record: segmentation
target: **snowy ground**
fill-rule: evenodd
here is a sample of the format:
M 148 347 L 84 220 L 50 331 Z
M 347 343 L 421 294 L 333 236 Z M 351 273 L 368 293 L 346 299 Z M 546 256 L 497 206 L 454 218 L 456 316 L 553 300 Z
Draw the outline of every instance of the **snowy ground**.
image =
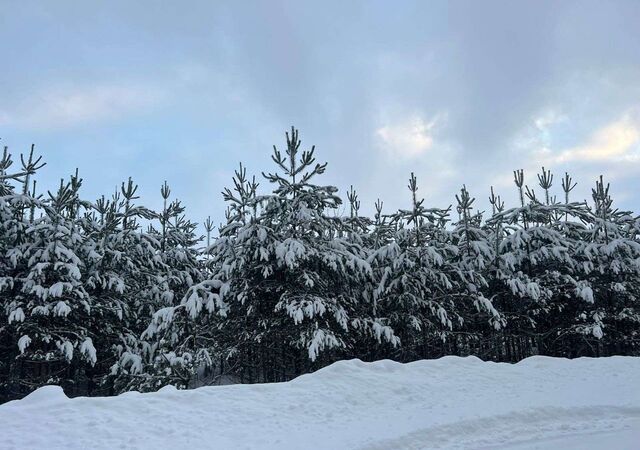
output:
M 218 449 L 266 448 L 271 449 L 423 449 L 429 448 L 530 450 L 535 449 L 640 449 L 640 358 L 621 357 L 569 360 L 534 357 L 515 365 L 482 362 L 476 358 L 447 357 L 438 360 L 422 361 L 404 365 L 387 361 L 365 363 L 355 360 L 336 363 L 314 374 L 303 376 L 289 383 L 211 387 L 188 391 L 166 388 L 155 394 L 128 393 L 114 398 L 66 398 L 60 388 L 51 386 L 40 389 L 25 399 L 0 405 L 0 446 L 4 449 Z

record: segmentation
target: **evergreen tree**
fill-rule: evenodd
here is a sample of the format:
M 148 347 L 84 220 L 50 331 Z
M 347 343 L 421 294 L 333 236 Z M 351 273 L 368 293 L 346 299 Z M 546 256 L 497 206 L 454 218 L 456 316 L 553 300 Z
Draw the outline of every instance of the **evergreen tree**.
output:
M 116 390 L 121 391 L 135 389 L 144 391 L 153 390 L 169 383 L 187 387 L 193 376 L 190 368 L 184 368 L 192 361 L 189 353 L 178 357 L 175 348 L 177 337 L 172 335 L 154 335 L 146 332 L 152 318 L 156 313 L 178 305 L 192 285 L 200 280 L 200 263 L 197 257 L 196 245 L 201 240 L 195 234 L 196 225 L 184 217 L 184 208 L 177 199 L 169 203 L 170 191 L 166 181 L 160 190 L 163 201 L 163 211 L 157 213 L 132 205 L 137 187 L 130 181 L 120 189 L 125 200 L 122 204 L 123 213 L 122 218 L 123 228 L 120 232 L 121 240 L 132 248 L 127 256 L 132 258 L 128 280 L 132 282 L 130 295 L 134 300 L 131 305 L 134 312 L 121 339 L 123 344 L 117 347 L 119 358 L 111 368 Z M 150 223 L 147 232 L 143 232 L 138 224 L 139 219 L 157 219 L 159 223 L 158 230 Z
M 600 177 L 592 193 L 593 207 L 569 199 L 576 184 L 567 173 L 561 181 L 561 201 L 554 195 L 554 175 L 544 167 L 537 177 L 537 189 L 527 186 L 523 170 L 513 172 L 520 204 L 509 209 L 491 187 L 491 217 L 484 221 L 465 185 L 456 196 L 457 221 L 450 218 L 451 208 L 427 208 L 419 195 L 416 176 L 410 177 L 411 208 L 386 215 L 379 199 L 372 218 L 362 214 L 359 196 L 351 185 L 344 206 L 336 187 L 317 184 L 327 165 L 315 162 L 315 148 L 303 151 L 295 128 L 287 136 L 287 150 L 273 149 L 274 173 L 263 174 L 269 188 L 264 195 L 241 164 L 230 187 L 222 192 L 228 210 L 216 236 L 211 218 L 205 220 L 206 242 L 166 183 L 161 187 L 162 209 L 156 212 L 138 204 L 137 186 L 129 178 L 112 197 L 89 202 L 80 199 L 81 180 L 77 173 L 45 197 L 37 193 L 35 175 L 44 165 L 31 148 L 16 171 L 5 147 L 0 164 L 0 400 L 17 398 L 46 383 L 61 383 L 69 395 L 105 395 L 130 390 L 151 391 L 168 384 L 186 388 L 222 380 L 247 382 L 286 380 L 343 358 L 412 360 L 450 354 L 473 354 L 489 360 L 516 361 L 535 353 L 566 357 L 638 354 L 640 342 L 640 216 L 615 209 L 608 185 Z
M 20 383 L 28 387 L 45 382 L 73 383 L 84 364 L 93 365 L 96 361 L 96 350 L 92 340 L 96 337 L 88 327 L 92 306 L 92 302 L 82 283 L 83 263 L 79 256 L 83 250 L 84 238 L 77 228 L 76 220 L 80 206 L 78 192 L 82 181 L 76 175 L 67 183 L 61 182 L 56 194 L 49 192 L 49 199 L 41 205 L 44 213 L 43 217 L 34 221 L 25 232 L 24 269 L 15 279 L 18 289 L 12 301 L 5 306 L 8 316 L 8 324 L 17 339 L 19 354 L 16 359 L 21 371 Z
M 505 324 L 505 320 L 492 303 L 490 285 L 491 267 L 497 257 L 494 252 L 495 248 L 491 243 L 487 232 L 482 226 L 482 212 L 473 213 L 473 204 L 476 199 L 471 197 L 465 185 L 456 197 L 459 219 L 453 230 L 452 238 L 457 247 L 457 255 L 453 260 L 458 286 L 457 290 L 458 300 L 457 305 L 464 320 L 464 330 L 469 331 L 476 331 L 477 335 L 483 334 L 486 340 L 488 334 L 502 329 Z M 454 337 L 456 347 L 464 348 L 467 340 Z M 494 344 L 494 349 L 498 350 L 498 346 Z M 487 323 L 489 327 L 488 333 L 486 329 Z M 497 359 L 501 356 L 493 354 Z
M 457 282 L 451 262 L 457 253 L 457 249 L 451 241 L 451 232 L 446 229 L 450 209 L 428 209 L 423 206 L 424 199 L 418 199 L 417 179 L 412 172 L 408 187 L 411 193 L 412 209 L 399 211 L 393 219 L 397 228 L 392 240 L 374 251 L 373 257 L 380 276 L 374 295 L 380 316 L 388 319 L 390 327 L 401 340 L 401 359 L 414 359 L 428 354 L 434 340 L 444 341 L 456 323 L 461 323 L 462 319 L 457 308 L 455 295 L 451 295 Z
M 605 184 L 601 175 L 592 192 L 594 207 L 592 221 L 584 239 L 580 240 L 576 252 L 580 262 L 582 279 L 579 287 L 587 301 L 576 319 L 576 327 L 596 355 L 602 354 L 604 345 L 614 352 L 632 351 L 638 347 L 638 331 L 640 327 L 640 246 L 638 228 L 639 219 L 628 212 L 614 209 L 609 184 Z

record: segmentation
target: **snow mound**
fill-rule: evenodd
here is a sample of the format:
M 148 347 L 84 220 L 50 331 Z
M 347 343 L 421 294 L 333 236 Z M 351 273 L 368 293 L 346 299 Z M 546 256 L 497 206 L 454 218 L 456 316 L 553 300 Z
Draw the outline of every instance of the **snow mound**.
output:
M 151 394 L 129 393 L 109 398 L 67 398 L 59 387 L 45 386 L 24 399 L 0 405 L 0 431 L 5 449 L 182 449 L 303 449 L 417 449 L 440 448 L 463 449 L 592 449 L 606 447 L 612 449 L 637 449 L 640 436 L 640 358 L 625 357 L 565 359 L 533 357 L 514 365 L 481 361 L 477 358 L 446 357 L 441 359 L 402 364 L 390 361 L 367 363 L 358 360 L 342 361 L 287 383 L 206 387 L 189 391 L 178 391 L 170 387 Z
M 47 386 L 43 386 L 30 394 L 20 401 L 24 404 L 31 403 L 42 406 L 46 404 L 63 402 L 64 400 L 68 400 L 68 398 L 64 393 L 63 389 L 60 386 L 51 385 Z

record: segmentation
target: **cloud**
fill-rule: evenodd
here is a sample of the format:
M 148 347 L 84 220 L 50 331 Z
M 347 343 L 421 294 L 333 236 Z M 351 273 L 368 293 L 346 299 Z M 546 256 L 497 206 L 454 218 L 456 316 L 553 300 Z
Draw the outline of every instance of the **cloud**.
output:
M 640 141 L 640 123 L 632 119 L 630 115 L 625 115 L 620 119 L 601 128 L 591 135 L 587 142 L 578 146 L 564 150 L 552 158 L 553 162 L 591 161 L 636 160 L 638 156 L 637 148 Z
M 432 148 L 434 141 L 433 134 L 434 128 L 441 119 L 441 115 L 436 115 L 432 120 L 427 121 L 417 114 L 408 119 L 392 125 L 388 125 L 378 128 L 375 132 L 376 139 L 379 147 L 385 151 L 389 156 L 409 159 L 414 158 L 423 154 Z
M 301 129 L 304 145 L 316 143 L 319 158 L 330 162 L 324 181 L 344 188 L 352 184 L 362 191 L 363 207 L 382 195 L 391 209 L 406 202 L 406 177 L 414 170 L 430 203 L 451 202 L 452 190 L 464 183 L 483 200 L 489 184 L 504 178 L 502 196 L 514 191 L 511 170 L 524 167 L 528 183 L 536 185 L 535 173 L 544 165 L 559 174 L 567 170 L 584 184 L 597 171 L 620 180 L 621 189 L 637 190 L 638 164 L 629 163 L 635 153 L 619 142 L 616 154 L 614 132 L 597 134 L 640 104 L 640 31 L 634 20 L 640 11 L 640 2 L 600 2 L 587 8 L 576 2 L 507 5 L 499 3 L 473 5 L 412 1 L 400 7 L 382 2 L 364 6 L 330 1 L 331 8 L 278 0 L 264 7 L 219 6 L 203 3 L 180 14 L 135 2 L 102 10 L 38 6 L 16 15 L 0 31 L 3 42 L 10 42 L 11 65 L 0 76 L 0 119 L 2 139 L 13 147 L 35 143 L 85 152 L 87 136 L 96 136 L 97 124 L 118 122 L 119 133 L 102 132 L 101 148 L 137 148 L 137 155 L 159 150 L 169 155 L 173 148 L 197 148 L 202 163 L 193 167 L 194 174 L 174 184 L 192 187 L 192 179 L 203 177 L 213 154 L 219 167 L 234 170 L 238 160 L 249 162 L 255 173 L 267 167 L 270 143 L 281 144 L 282 132 L 293 124 Z M 157 163 L 158 172 L 173 173 L 175 164 L 164 158 Z M 42 128 L 55 130 L 69 126 L 73 133 L 32 133 Z M 37 97 L 33 86 L 59 86 Z M 446 121 L 433 123 L 437 111 L 447 112 Z M 78 86 L 60 85 L 61 80 L 83 80 Z M 191 199 L 199 198 L 202 190 L 189 187 Z M 229 180 L 214 181 L 217 193 Z M 94 162 L 86 167 L 99 172 L 104 168 Z M 139 127 L 155 131 L 140 138 Z M 633 117 L 620 128 L 634 127 Z M 213 211 L 203 207 L 200 217 Z
M 0 110 L 0 125 L 26 129 L 63 129 L 91 123 L 119 118 L 148 108 L 158 103 L 163 96 L 157 89 L 144 86 L 110 85 L 97 85 L 78 87 L 57 87 L 26 99 L 11 109 L 5 110 Z
M 535 127 L 538 131 L 544 135 L 548 135 L 551 127 L 560 123 L 567 121 L 568 117 L 556 109 L 549 108 L 536 117 L 533 122 Z
M 532 159 L 548 159 L 553 145 L 554 138 L 557 138 L 558 132 L 562 125 L 569 122 L 568 116 L 563 113 L 556 107 L 545 107 L 539 112 L 533 115 L 519 131 L 515 133 L 515 136 L 512 142 L 512 148 L 518 155 L 516 162 L 520 162 L 522 152 L 530 154 Z
M 640 119 L 637 106 L 619 111 L 610 116 L 608 120 L 591 123 L 589 127 L 585 127 L 574 116 L 551 112 L 533 115 L 528 124 L 515 139 L 514 144 L 515 151 L 506 154 L 505 163 L 498 166 L 499 170 L 493 171 L 489 177 L 490 182 L 510 198 L 511 204 L 516 201 L 514 184 L 511 169 L 523 169 L 525 174 L 525 183 L 536 190 L 539 189 L 536 174 L 540 173 L 541 167 L 549 169 L 558 177 L 567 171 L 579 185 L 570 198 L 574 200 L 586 199 L 590 197 L 590 191 L 593 181 L 602 173 L 608 180 L 615 181 L 615 189 L 616 201 L 624 200 L 624 207 L 634 209 L 634 198 L 630 192 L 634 192 L 634 184 L 639 175 L 638 162 L 640 162 Z M 555 179 L 552 194 L 562 196 L 559 177 Z

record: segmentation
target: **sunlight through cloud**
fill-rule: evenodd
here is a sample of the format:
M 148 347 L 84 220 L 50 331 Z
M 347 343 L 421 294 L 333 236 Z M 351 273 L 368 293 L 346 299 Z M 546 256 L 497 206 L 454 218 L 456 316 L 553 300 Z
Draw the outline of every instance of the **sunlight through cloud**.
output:
M 428 122 L 418 114 L 406 120 L 392 125 L 387 125 L 377 129 L 375 133 L 379 147 L 385 151 L 389 156 L 405 158 L 414 158 L 419 156 L 431 149 L 434 143 L 433 132 L 435 127 L 441 119 L 441 115 L 437 115 Z

